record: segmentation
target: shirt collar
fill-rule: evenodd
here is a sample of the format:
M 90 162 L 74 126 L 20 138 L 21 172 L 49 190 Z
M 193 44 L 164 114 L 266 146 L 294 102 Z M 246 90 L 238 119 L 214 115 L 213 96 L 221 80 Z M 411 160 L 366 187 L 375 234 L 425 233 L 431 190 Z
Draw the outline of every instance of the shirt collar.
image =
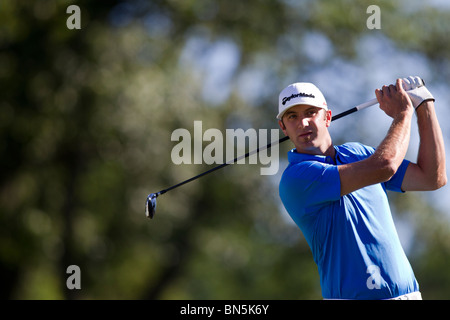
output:
M 316 155 L 307 154 L 303 153 L 298 153 L 294 147 L 293 149 L 288 152 L 288 159 L 289 163 L 293 164 L 298 163 L 305 161 L 318 161 L 324 163 L 331 164 L 335 164 L 334 159 L 328 156 Z M 335 146 L 336 154 L 337 156 L 338 150 Z

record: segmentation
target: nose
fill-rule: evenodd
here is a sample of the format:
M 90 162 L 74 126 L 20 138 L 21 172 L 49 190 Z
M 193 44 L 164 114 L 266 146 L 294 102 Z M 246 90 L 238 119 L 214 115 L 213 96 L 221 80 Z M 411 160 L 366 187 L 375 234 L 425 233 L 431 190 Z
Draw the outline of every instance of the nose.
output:
M 306 127 L 309 125 L 309 121 L 308 118 L 302 118 L 299 123 L 299 125 L 301 125 L 302 127 Z

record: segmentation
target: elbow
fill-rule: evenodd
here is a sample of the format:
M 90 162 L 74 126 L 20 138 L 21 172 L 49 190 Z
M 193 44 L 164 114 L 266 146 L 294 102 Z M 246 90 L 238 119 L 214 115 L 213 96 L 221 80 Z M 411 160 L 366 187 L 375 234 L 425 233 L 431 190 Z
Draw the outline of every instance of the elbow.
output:
M 439 174 L 439 173 L 432 178 L 430 179 L 428 179 L 428 181 L 425 185 L 425 186 L 424 190 L 428 191 L 432 191 L 437 190 L 441 188 L 447 184 L 447 177 L 445 171 L 443 174 Z
M 378 167 L 379 169 L 379 178 L 385 182 L 391 179 L 397 171 L 398 167 L 395 162 L 387 159 L 386 159 L 380 163 Z
M 447 184 L 447 176 L 445 172 L 442 174 L 438 175 L 437 179 L 435 181 L 434 188 L 431 190 L 436 190 L 441 188 Z

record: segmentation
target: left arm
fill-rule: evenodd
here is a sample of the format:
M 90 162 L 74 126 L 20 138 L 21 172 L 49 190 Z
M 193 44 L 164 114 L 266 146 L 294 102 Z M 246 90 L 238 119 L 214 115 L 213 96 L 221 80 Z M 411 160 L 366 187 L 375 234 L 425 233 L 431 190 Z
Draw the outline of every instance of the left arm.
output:
M 446 167 L 445 162 L 445 150 L 442 132 L 436 115 L 433 101 L 424 101 L 421 106 L 417 108 L 417 117 L 420 140 L 417 163 L 410 163 L 406 171 L 402 186 L 402 190 L 407 191 L 426 191 L 439 189 L 447 183 Z

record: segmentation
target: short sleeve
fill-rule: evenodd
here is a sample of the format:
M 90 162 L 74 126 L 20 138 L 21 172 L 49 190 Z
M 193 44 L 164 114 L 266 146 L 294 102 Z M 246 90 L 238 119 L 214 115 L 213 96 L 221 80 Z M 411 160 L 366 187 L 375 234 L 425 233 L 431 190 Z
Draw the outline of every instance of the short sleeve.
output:
M 402 164 L 401 164 L 392 178 L 388 181 L 384 183 L 387 190 L 393 191 L 396 192 L 404 192 L 401 188 L 402 183 L 408 166 L 410 162 L 411 161 L 405 160 L 403 160 Z
M 291 215 L 295 215 L 297 219 L 307 213 L 316 211 L 316 207 L 331 201 L 337 201 L 340 197 L 340 182 L 339 173 L 336 165 L 332 165 L 313 161 L 306 161 L 290 166 L 284 173 L 280 185 L 280 196 L 286 208 Z

